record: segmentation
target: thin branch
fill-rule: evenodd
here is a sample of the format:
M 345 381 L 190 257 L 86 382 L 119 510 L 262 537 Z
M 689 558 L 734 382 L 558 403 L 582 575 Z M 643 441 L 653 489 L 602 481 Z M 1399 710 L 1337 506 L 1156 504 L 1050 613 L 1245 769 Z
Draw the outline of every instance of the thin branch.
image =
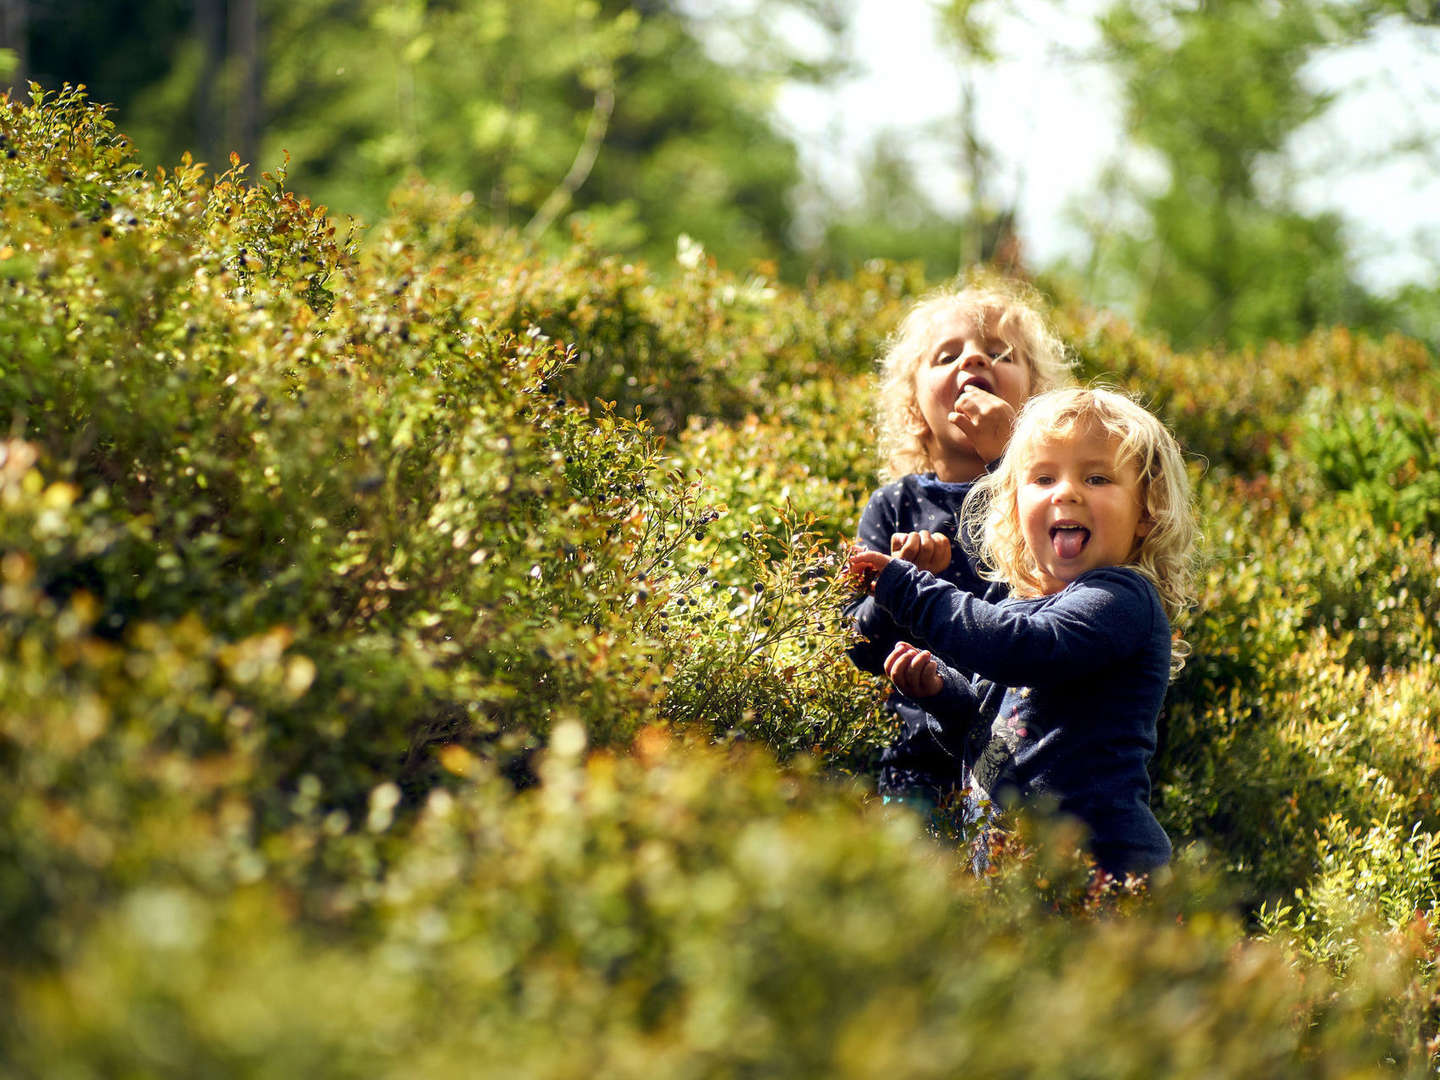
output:
M 591 172 L 607 132 L 615 101 L 613 85 L 607 82 L 597 91 L 589 121 L 582 143 L 569 170 L 558 186 L 549 195 L 522 232 L 526 241 L 532 243 L 542 236 L 570 203 Z

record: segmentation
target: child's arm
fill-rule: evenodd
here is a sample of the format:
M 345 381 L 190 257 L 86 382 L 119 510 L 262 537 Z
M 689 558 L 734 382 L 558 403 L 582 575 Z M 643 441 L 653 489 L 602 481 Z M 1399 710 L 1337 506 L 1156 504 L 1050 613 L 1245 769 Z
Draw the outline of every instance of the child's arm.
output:
M 876 605 L 874 599 L 866 593 L 860 593 L 844 606 L 844 614 L 851 619 L 864 639 L 848 646 L 847 653 L 858 669 L 882 676 L 885 658 L 901 635 L 890 615 Z M 884 551 L 889 549 L 892 537 L 900 526 L 894 503 L 877 492 L 871 499 L 862 513 L 858 526 L 857 545 L 866 549 Z
M 1136 652 L 1149 639 L 1157 613 L 1150 586 L 1137 572 L 1113 567 L 1092 572 L 1039 611 L 987 603 L 905 563 L 869 551 L 851 555 L 849 572 L 868 575 L 877 605 L 890 612 L 900 626 L 914 631 L 941 657 L 1003 685 L 1024 686 L 1073 677 Z

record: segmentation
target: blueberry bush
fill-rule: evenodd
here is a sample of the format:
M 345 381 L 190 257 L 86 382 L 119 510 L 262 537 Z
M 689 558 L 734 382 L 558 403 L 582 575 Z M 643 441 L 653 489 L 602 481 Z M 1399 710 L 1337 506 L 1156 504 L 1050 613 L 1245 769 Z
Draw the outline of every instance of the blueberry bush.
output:
M 1436 1069 L 1440 730 L 1440 569 L 1434 472 L 1440 384 L 1426 344 L 1329 330 L 1293 346 L 1178 354 L 1070 297 L 1054 296 L 1054 315 L 1082 375 L 1135 390 L 1165 415 L 1192 454 L 1207 539 L 1202 597 L 1185 630 L 1195 650 L 1166 702 L 1154 802 L 1180 856 L 1151 882 L 1095 882 L 1066 829 L 1018 819 L 997 834 L 987 876 L 871 793 L 875 756 L 890 736 L 879 683 L 847 662 L 837 556 L 875 482 L 873 358 L 926 281 L 915 268 L 875 263 L 850 278 L 783 287 L 764 268 L 733 276 L 681 237 L 672 266 L 625 263 L 579 237 L 561 257 L 475 223 L 465 199 L 411 180 L 373 227 L 335 221 L 271 172 L 142 169 L 103 110 L 71 88 L 0 102 L 0 701 L 0 1076 L 732 1076 L 1421 1077 Z

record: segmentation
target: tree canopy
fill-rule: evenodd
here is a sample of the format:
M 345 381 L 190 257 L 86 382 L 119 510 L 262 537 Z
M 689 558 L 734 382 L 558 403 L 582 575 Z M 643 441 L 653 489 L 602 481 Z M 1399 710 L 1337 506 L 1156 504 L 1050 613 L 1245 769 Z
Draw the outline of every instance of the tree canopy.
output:
M 876 257 L 914 260 L 935 280 L 979 262 L 1023 265 L 1017 241 L 1033 226 L 995 176 L 1004 151 L 978 111 L 976 90 L 1007 47 L 1007 24 L 1043 36 L 1056 0 L 942 0 L 934 26 L 958 78 L 956 111 L 923 132 L 880 133 L 870 145 L 857 190 L 826 194 L 773 114 L 776 90 L 788 78 L 826 84 L 865 43 L 845 41 L 854 0 L 786 0 L 782 3 L 589 0 L 144 0 L 121 7 L 92 0 L 6 1 L 0 46 L 15 46 L 21 75 L 49 86 L 85 82 L 93 98 L 115 104 L 117 121 L 152 165 L 177 163 L 185 152 L 222 170 L 234 151 L 252 170 L 286 168 L 291 185 L 337 213 L 379 221 L 396 187 L 418 176 L 467 197 L 476 219 L 514 229 L 528 242 L 560 250 L 580 228 L 598 247 L 668 266 L 684 234 L 727 267 L 773 269 L 795 281 L 812 272 L 850 272 Z M 1361 282 L 1345 220 L 1299 200 L 1295 142 L 1333 103 L 1306 73 L 1313 58 L 1400 20 L 1413 27 L 1438 21 L 1435 5 L 1389 0 L 1256 3 L 1233 0 L 1116 0 L 1096 7 L 1099 46 L 1075 62 L 1098 63 L 1114 76 L 1124 108 L 1121 153 L 1080 208 L 1089 246 L 1062 265 L 1026 267 L 1183 345 L 1295 340 L 1314 328 L 1338 323 L 1377 332 L 1396 324 L 1433 338 L 1440 320 L 1436 289 L 1424 281 L 1382 298 Z M 945 147 L 959 206 L 949 206 L 915 164 L 914 138 Z M 808 232 L 797 230 L 797 200 L 819 188 Z
M 476 210 L 494 223 L 568 239 L 568 225 L 582 225 L 604 247 L 670 258 L 679 233 L 689 233 L 729 264 L 783 256 L 791 250 L 789 194 L 800 177 L 796 148 L 775 128 L 769 105 L 780 77 L 825 78 L 825 62 L 799 63 L 776 44 L 725 64 L 711 57 L 700 37 L 702 16 L 662 0 L 639 4 L 607 0 L 459 0 L 429 4 L 411 0 L 148 0 L 120 10 L 88 0 L 59 0 L 31 25 L 30 74 L 48 85 L 85 82 L 98 99 L 116 102 L 119 122 L 155 164 L 176 162 L 184 151 L 222 167 L 233 150 L 255 168 L 272 168 L 287 158 L 290 183 L 335 210 L 377 221 L 393 188 L 411 173 L 474 196 Z M 828 0 L 791 0 L 786 6 L 832 36 L 840 24 L 838 6 Z M 244 147 L 245 110 L 237 104 L 247 78 L 258 71 L 260 125 L 256 145 Z M 257 24 L 262 32 L 257 47 L 245 37 Z

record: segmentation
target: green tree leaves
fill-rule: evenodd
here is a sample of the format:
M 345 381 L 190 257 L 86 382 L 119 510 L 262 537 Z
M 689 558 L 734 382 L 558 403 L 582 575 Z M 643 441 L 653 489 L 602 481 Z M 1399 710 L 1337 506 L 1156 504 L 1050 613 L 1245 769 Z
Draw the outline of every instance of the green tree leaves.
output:
M 1233 345 L 1295 339 L 1317 326 L 1340 323 L 1371 325 L 1379 308 L 1356 281 L 1339 218 L 1302 211 L 1292 195 L 1286 142 L 1307 122 L 1322 114 L 1330 100 L 1304 78 L 1302 68 L 1317 48 L 1362 32 L 1363 22 L 1350 7 L 1317 1 L 1269 6 L 1220 0 L 1199 4 L 1125 0 L 1108 7 L 1100 23 L 1108 61 L 1119 76 L 1126 104 L 1126 135 L 1152 152 L 1162 171 L 1155 183 L 1132 181 L 1131 193 L 1142 214 L 1135 226 L 1121 226 L 1097 253 L 1100 296 L 1132 308 L 1143 324 L 1161 330 L 1181 348 L 1218 340 Z

